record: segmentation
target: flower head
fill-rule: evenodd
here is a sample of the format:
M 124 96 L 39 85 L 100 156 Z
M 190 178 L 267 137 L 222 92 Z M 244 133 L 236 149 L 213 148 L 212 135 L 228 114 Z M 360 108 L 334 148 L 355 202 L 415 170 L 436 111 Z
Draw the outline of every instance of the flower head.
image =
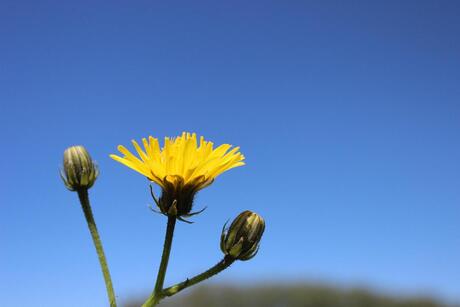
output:
M 194 196 L 198 191 L 210 185 L 217 176 L 230 169 L 244 164 L 244 157 L 239 151 L 239 147 L 233 147 L 227 143 L 214 148 L 212 142 L 206 141 L 201 137 L 198 144 L 196 134 L 184 133 L 180 136 L 175 138 L 165 138 L 163 148 L 160 148 L 158 139 L 151 137 L 142 139 L 144 150 L 134 139 L 132 142 L 139 157 L 134 155 L 122 145 L 118 145 L 118 149 L 124 156 L 109 155 L 115 160 L 146 176 L 150 180 L 158 184 L 162 189 L 162 195 L 159 201 L 159 207 L 164 214 L 172 214 L 180 216 L 189 214 L 191 210 Z M 172 211 L 170 206 L 175 206 Z
M 67 188 L 72 191 L 75 191 L 83 189 L 89 189 L 95 182 L 99 173 L 98 169 L 86 149 L 82 146 L 73 146 L 68 148 L 64 151 L 63 168 L 61 172 L 61 176 Z
M 240 260 L 248 260 L 254 257 L 257 253 L 261 238 L 265 229 L 265 223 L 263 218 L 257 214 L 248 210 L 239 214 L 232 223 L 228 229 L 225 229 L 225 224 L 221 236 L 221 240 L 220 247 L 224 254 Z

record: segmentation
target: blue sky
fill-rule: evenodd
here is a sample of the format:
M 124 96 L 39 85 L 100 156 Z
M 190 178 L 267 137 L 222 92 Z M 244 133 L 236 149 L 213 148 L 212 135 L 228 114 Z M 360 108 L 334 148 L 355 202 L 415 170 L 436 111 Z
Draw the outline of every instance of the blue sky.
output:
M 221 258 L 218 242 L 222 223 L 248 208 L 266 217 L 267 227 L 259 255 L 251 261 L 236 264 L 213 281 L 319 280 L 344 285 L 361 285 L 396 293 L 426 293 L 460 301 L 460 138 L 460 18 L 460 7 L 457 1 L 155 1 L 0 1 L 0 135 L 2 142 L 0 193 L 0 305 L 5 306 L 104 306 L 106 299 L 102 276 L 76 195 L 67 191 L 57 175 L 65 147 L 83 143 L 100 166 L 101 174 L 90 194 L 118 296 L 121 300 L 152 289 L 161 251 L 165 219 L 148 211 L 150 200 L 146 179 L 107 157 L 116 151 L 116 146 L 150 135 L 162 138 L 190 130 L 216 142 L 240 145 L 248 164 L 224 174 L 210 187 L 199 193 L 195 207 L 209 206 L 193 225 L 178 225 L 166 284 L 178 282 L 209 267 Z

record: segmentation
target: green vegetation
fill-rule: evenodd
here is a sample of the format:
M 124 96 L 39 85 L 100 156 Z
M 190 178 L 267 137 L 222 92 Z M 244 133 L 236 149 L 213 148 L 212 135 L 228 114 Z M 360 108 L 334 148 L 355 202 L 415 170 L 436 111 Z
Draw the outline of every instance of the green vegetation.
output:
M 159 305 L 163 307 L 280 307 L 460 307 L 460 305 L 451 305 L 426 297 L 409 297 L 389 296 L 377 294 L 363 289 L 341 289 L 332 287 L 303 284 L 304 285 L 272 285 L 245 287 L 223 286 L 217 286 L 199 287 L 176 297 L 167 299 Z M 138 301 L 131 301 L 123 305 L 126 307 L 139 307 L 142 303 L 142 298 Z

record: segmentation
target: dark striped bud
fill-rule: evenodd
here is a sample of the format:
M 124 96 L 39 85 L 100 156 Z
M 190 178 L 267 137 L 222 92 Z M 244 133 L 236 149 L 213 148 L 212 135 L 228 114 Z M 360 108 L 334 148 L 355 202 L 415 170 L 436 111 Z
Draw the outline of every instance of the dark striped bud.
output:
M 239 260 L 248 260 L 254 257 L 258 253 L 259 244 L 265 228 L 265 223 L 263 218 L 254 212 L 248 211 L 244 211 L 237 216 L 228 229 L 224 228 L 222 232 L 220 247 L 224 254 Z
M 66 149 L 64 153 L 63 168 L 61 171 L 61 177 L 69 190 L 74 191 L 91 188 L 98 177 L 99 172 L 97 167 L 91 158 L 91 157 L 87 151 L 83 146 L 73 146 Z

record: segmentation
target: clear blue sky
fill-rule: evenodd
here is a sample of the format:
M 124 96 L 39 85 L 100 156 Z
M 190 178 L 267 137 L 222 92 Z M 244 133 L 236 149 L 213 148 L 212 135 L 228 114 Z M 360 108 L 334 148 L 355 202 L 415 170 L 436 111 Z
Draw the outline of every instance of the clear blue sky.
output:
M 151 203 L 145 178 L 108 158 L 119 143 L 128 145 L 132 138 L 173 136 L 185 131 L 197 132 L 214 142 L 240 145 L 248 164 L 224 174 L 197 196 L 196 208 L 209 207 L 192 225 L 179 224 L 166 283 L 171 284 L 207 268 L 221 257 L 218 242 L 222 223 L 248 208 L 265 216 L 268 225 L 259 255 L 250 262 L 238 263 L 213 281 L 217 282 L 271 280 L 319 280 L 348 285 L 362 285 L 397 293 L 428 293 L 460 301 L 460 6 L 458 1 L 233 1 L 31 1 L 4 0 L 0 2 L 0 131 L 3 156 L 0 162 L 0 305 L 7 306 L 104 306 L 106 299 L 102 277 L 76 194 L 67 191 L 57 175 L 64 148 L 78 143 L 86 146 L 100 166 L 101 174 L 91 193 L 94 213 L 104 242 L 118 296 L 122 299 L 151 289 L 160 256 L 165 218 L 151 213 L 146 206 Z

